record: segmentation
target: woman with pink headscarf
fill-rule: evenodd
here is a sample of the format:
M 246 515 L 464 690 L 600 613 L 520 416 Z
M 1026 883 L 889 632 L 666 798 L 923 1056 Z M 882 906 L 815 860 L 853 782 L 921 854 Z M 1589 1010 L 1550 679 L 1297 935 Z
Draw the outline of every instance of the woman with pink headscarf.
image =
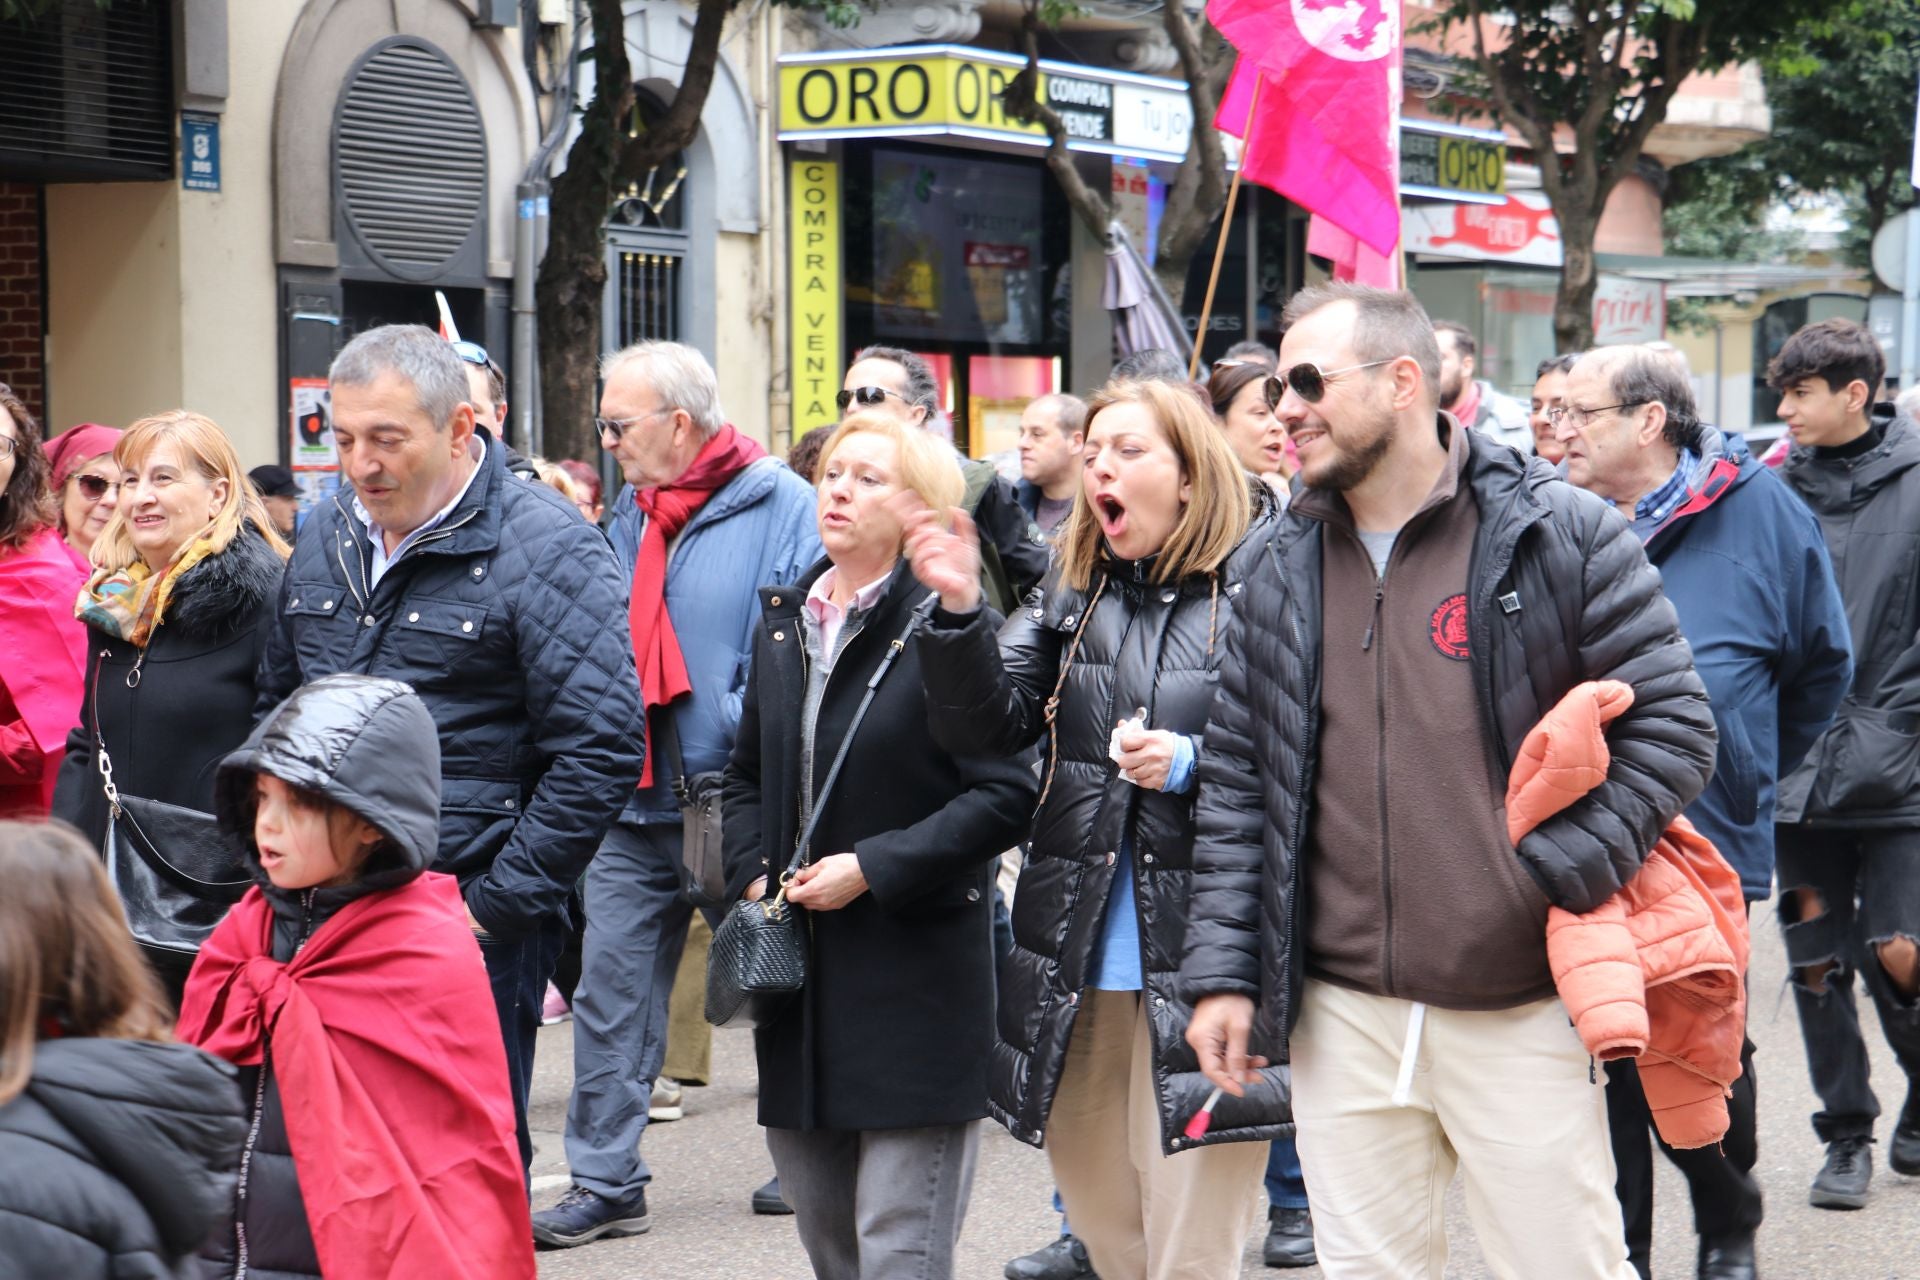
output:
M 117 507 L 120 470 L 112 454 L 122 434 L 121 430 L 96 424 L 80 424 L 46 441 L 43 447 L 49 463 L 51 487 L 58 509 L 56 525 L 69 555 L 83 572 L 91 572 L 90 549 Z

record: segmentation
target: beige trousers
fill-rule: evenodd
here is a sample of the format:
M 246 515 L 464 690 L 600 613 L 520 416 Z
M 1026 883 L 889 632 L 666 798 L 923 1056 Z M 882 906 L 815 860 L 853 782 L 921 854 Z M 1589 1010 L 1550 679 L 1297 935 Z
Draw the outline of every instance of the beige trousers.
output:
M 1169 1156 L 1162 1155 L 1147 1019 L 1138 992 L 1085 991 L 1046 1130 L 1046 1147 L 1071 1229 L 1086 1245 L 1100 1280 L 1228 1280 L 1239 1275 L 1241 1255 L 1261 1204 L 1269 1144 L 1246 1142 L 1212 1145 Z
M 1487 1264 L 1499 1280 L 1636 1280 L 1627 1258 L 1607 1122 L 1604 1085 L 1557 997 L 1494 1013 L 1447 1011 L 1309 980 L 1291 1045 L 1293 1104 L 1320 1265 L 1329 1280 L 1441 1280 L 1447 1259 L 1443 1199 L 1457 1167 L 1463 1174 L 1467 1207 Z

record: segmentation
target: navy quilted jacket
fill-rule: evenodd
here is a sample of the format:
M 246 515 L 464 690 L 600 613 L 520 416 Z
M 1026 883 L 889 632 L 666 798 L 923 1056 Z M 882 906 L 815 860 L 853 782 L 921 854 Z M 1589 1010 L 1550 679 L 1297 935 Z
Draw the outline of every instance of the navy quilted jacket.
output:
M 559 912 L 621 807 L 634 792 L 641 769 L 639 694 L 627 621 L 626 585 L 605 538 L 552 489 L 508 475 L 499 445 L 481 429 L 487 452 L 471 488 L 442 525 L 409 550 L 369 590 L 371 546 L 346 490 L 316 508 L 301 528 L 282 591 L 279 616 L 259 668 L 257 719 L 305 682 L 341 671 L 391 677 L 413 686 L 431 710 L 441 738 L 442 800 L 437 869 L 457 876 L 473 916 L 496 938 L 516 938 Z

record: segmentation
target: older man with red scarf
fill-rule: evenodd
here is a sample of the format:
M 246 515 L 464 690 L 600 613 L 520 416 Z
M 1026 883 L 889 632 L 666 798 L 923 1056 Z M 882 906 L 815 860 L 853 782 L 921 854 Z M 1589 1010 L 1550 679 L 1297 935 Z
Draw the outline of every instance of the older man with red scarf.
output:
M 598 431 L 628 484 L 613 505 L 609 535 L 632 581 L 629 617 L 647 724 L 646 774 L 588 870 L 582 976 L 574 1000 L 574 1086 L 564 1138 L 573 1185 L 557 1204 L 534 1215 L 534 1235 L 543 1245 L 566 1247 L 649 1229 L 645 1190 L 651 1174 L 638 1149 L 649 1117 L 649 1095 L 664 1058 L 669 995 L 693 910 L 681 890 L 682 817 L 673 782 L 722 769 L 731 750 L 741 709 L 759 588 L 797 581 L 821 555 L 810 487 L 723 418 L 713 369 L 696 350 L 677 343 L 647 341 L 607 358 Z

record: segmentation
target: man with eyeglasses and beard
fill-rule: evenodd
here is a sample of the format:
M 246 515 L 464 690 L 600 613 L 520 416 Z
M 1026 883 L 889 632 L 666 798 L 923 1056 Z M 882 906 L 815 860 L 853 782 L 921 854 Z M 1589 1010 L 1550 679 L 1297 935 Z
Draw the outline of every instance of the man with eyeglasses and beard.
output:
M 1567 372 L 1562 403 L 1548 411 L 1573 483 L 1608 501 L 1633 524 L 1673 603 L 1712 703 L 1720 740 L 1712 782 L 1686 813 L 1738 874 L 1747 903 L 1763 901 L 1773 893 L 1775 782 L 1795 769 L 1828 725 L 1848 688 L 1851 665 L 1847 618 L 1815 516 L 1739 440 L 1697 420 L 1691 385 L 1669 356 L 1645 346 L 1614 346 L 1586 353 Z M 1752 1047 L 1747 1041 L 1728 1105 L 1730 1127 L 1723 1143 L 1694 1149 L 1660 1146 L 1687 1178 L 1699 1236 L 1699 1280 L 1748 1280 L 1757 1273 L 1754 1246 L 1763 1211 L 1760 1187 L 1751 1172 L 1758 1156 Z M 1654 1165 L 1649 1137 L 1652 1116 L 1635 1062 L 1605 1064 L 1618 1193 L 1625 1214 L 1630 1257 L 1643 1276 L 1650 1275 Z
M 810 486 L 724 419 L 712 366 L 689 345 L 659 341 L 635 344 L 605 358 L 598 435 L 627 481 L 613 505 L 607 533 L 630 588 L 628 618 L 643 707 L 646 770 L 584 876 L 586 919 L 581 976 L 573 1004 L 574 1085 L 564 1140 L 573 1184 L 556 1205 L 533 1214 L 534 1238 L 552 1248 L 647 1231 L 646 1190 L 652 1176 L 639 1149 L 665 1053 L 670 996 L 693 910 L 682 889 L 683 818 L 675 783 L 723 769 L 731 752 L 741 712 L 761 588 L 796 582 L 821 555 Z
M 1438 410 L 1440 354 L 1429 319 L 1412 295 L 1341 284 L 1301 291 L 1287 307 L 1274 410 L 1299 446 L 1302 485 L 1237 608 L 1202 758 L 1182 992 L 1195 1006 L 1187 1038 L 1209 1078 L 1236 1096 L 1255 1067 L 1290 1061 L 1299 1150 L 1313 1208 L 1318 1260 L 1327 1276 L 1441 1277 L 1445 1266 L 1444 1197 L 1456 1167 L 1464 1173 L 1475 1231 L 1496 1274 L 1633 1280 L 1612 1180 L 1604 1097 L 1546 963 L 1548 906 L 1586 913 L 1621 888 L 1674 817 L 1705 787 L 1714 758 L 1714 720 L 1673 611 L 1632 529 L 1600 500 Z M 1505 787 L 1523 737 L 1577 685 L 1622 680 L 1635 697 L 1609 727 L 1610 769 L 1598 787 L 1512 841 L 1505 820 Z
M 1021 507 L 1012 484 L 1000 477 L 989 461 L 960 458 L 966 487 L 961 505 L 980 530 L 982 558 L 982 584 L 989 603 L 1002 614 L 1010 612 L 1045 575 L 1051 556 L 1044 536 Z M 937 407 L 937 384 L 930 365 L 920 356 L 900 348 L 871 345 L 856 353 L 836 400 L 843 416 L 861 410 L 884 412 L 911 426 L 928 428 Z

